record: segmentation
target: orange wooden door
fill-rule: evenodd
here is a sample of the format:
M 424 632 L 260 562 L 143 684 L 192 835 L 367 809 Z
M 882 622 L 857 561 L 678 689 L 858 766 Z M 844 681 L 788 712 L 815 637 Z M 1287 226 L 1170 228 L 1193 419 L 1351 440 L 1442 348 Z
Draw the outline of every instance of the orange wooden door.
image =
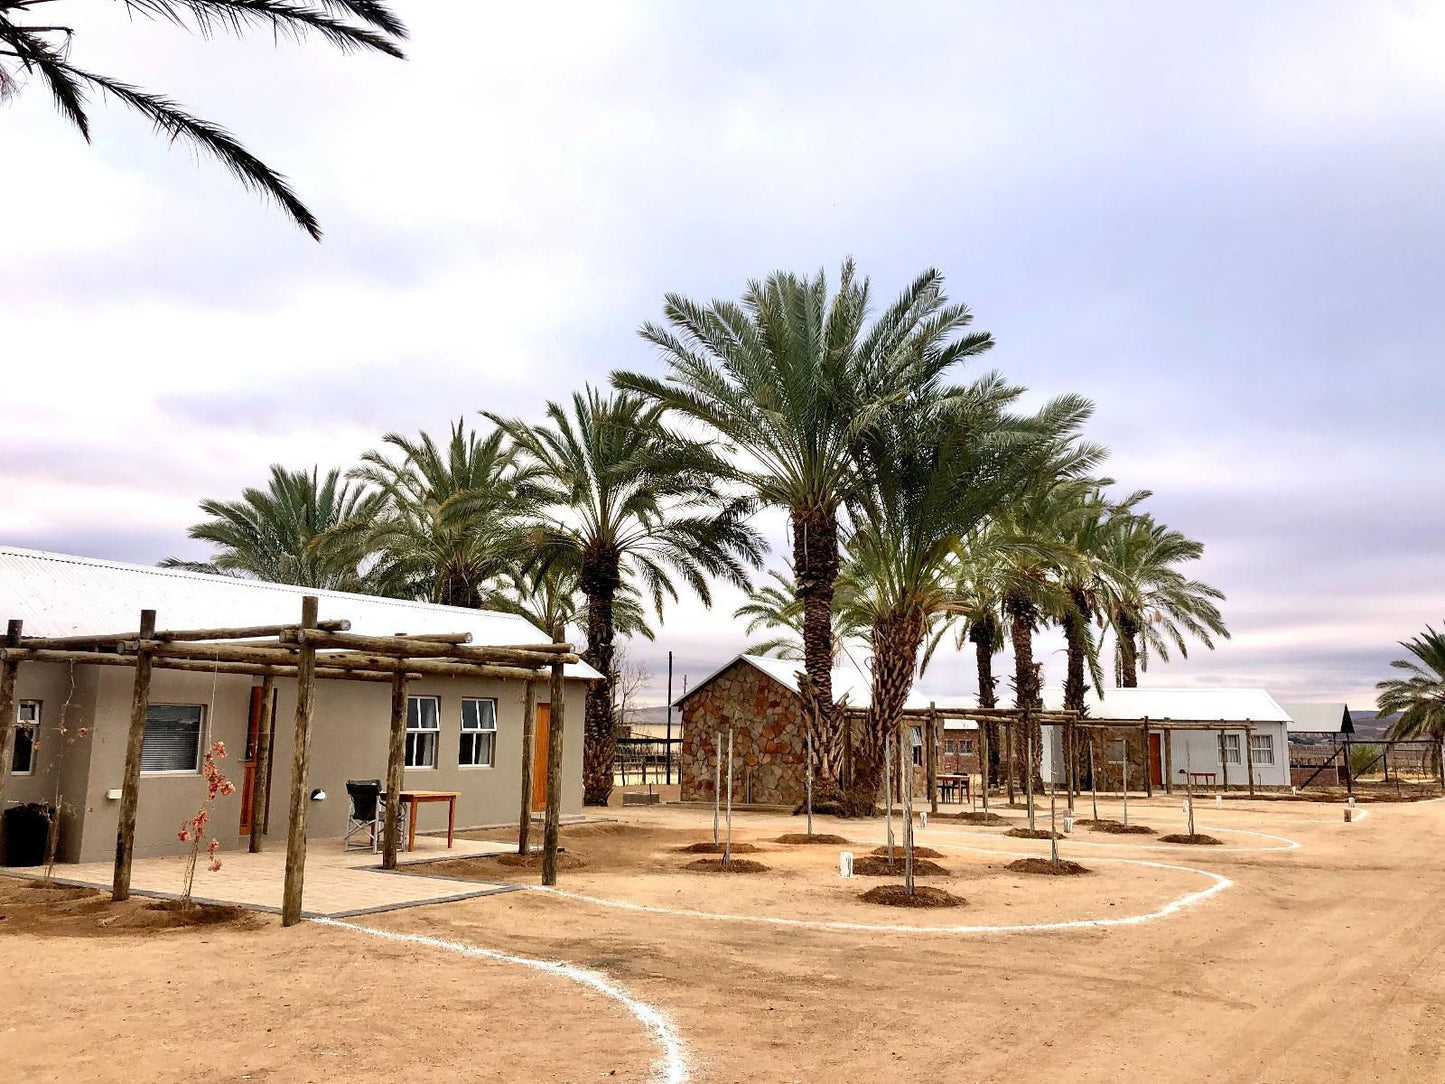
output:
M 550 704 L 543 703 L 536 706 L 536 721 L 534 741 L 533 773 L 531 793 L 531 807 L 533 812 L 543 811 L 545 806 L 550 725 Z
M 245 746 L 241 786 L 241 803 L 239 833 L 243 835 L 249 834 L 252 824 L 252 797 L 256 770 L 263 691 L 260 686 L 251 688 L 251 697 L 247 737 Z
M 1150 776 L 1152 785 L 1163 786 L 1162 745 L 1162 735 L 1157 732 L 1149 733 L 1149 756 Z

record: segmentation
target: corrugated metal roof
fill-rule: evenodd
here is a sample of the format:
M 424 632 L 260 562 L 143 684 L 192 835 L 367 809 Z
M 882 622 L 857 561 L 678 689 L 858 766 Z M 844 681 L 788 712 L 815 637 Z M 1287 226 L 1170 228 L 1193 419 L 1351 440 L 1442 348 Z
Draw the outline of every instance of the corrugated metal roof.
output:
M 1087 693 L 1085 703 L 1088 715 L 1100 719 L 1178 721 L 1289 722 L 1290 717 L 1266 690 L 1255 688 L 1164 689 L 1148 688 L 1107 688 L 1102 698 L 1094 690 Z M 1045 707 L 1055 710 L 1061 709 L 1063 704 L 1062 688 L 1045 688 L 1043 695 Z
M 176 629 L 230 627 L 294 623 L 300 619 L 301 597 L 318 595 L 320 619 L 349 619 L 352 632 L 375 635 L 470 632 L 474 646 L 500 646 L 547 642 L 551 638 L 518 615 L 264 582 L 0 546 L 0 620 L 22 618 L 26 636 L 57 636 L 118 633 L 137 628 L 141 609 L 156 609 L 158 627 Z M 567 667 L 568 677 L 595 678 L 602 676 L 585 664 Z
M 1290 717 L 1289 732 L 1294 733 L 1353 733 L 1354 729 L 1347 704 L 1343 702 L 1322 702 L 1316 703 L 1282 702 L 1281 706 Z

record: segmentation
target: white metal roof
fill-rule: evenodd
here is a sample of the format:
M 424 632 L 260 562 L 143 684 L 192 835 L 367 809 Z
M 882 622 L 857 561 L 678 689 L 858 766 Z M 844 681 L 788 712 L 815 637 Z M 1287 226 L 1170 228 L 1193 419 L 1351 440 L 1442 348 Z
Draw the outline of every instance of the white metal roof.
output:
M 681 704 L 735 664 L 742 661 L 754 667 L 796 695 L 799 691 L 796 674 L 804 668 L 801 660 L 783 659 L 756 655 L 740 654 L 710 673 L 674 702 L 675 706 Z M 832 690 L 835 701 L 841 701 L 846 695 L 848 707 L 863 709 L 871 704 L 871 677 L 856 667 L 849 666 L 832 669 Z M 909 696 L 905 706 L 909 708 L 927 708 L 929 699 L 916 691 Z
M 1290 717 L 1288 730 L 1292 733 L 1353 733 L 1353 726 L 1347 704 L 1343 702 L 1318 702 L 1314 703 L 1282 702 L 1281 706 Z
M 474 646 L 501 646 L 548 642 L 551 638 L 522 617 L 516 615 L 145 566 L 0 546 L 0 620 L 23 619 L 25 635 L 54 636 L 118 633 L 137 628 L 141 609 L 155 609 L 159 629 L 216 628 L 299 622 L 302 596 L 317 595 L 322 620 L 350 620 L 352 632 L 373 635 L 470 632 Z M 602 676 L 588 665 L 568 665 L 567 676 L 592 680 Z
M 1289 722 L 1290 716 L 1266 690 L 1255 688 L 1195 688 L 1191 689 L 1107 688 L 1101 698 L 1093 689 L 1086 695 L 1085 704 L 1088 715 L 1098 719 L 1177 721 Z M 1063 695 L 1061 687 L 1044 689 L 1043 697 L 1046 708 L 1055 710 L 1062 709 Z

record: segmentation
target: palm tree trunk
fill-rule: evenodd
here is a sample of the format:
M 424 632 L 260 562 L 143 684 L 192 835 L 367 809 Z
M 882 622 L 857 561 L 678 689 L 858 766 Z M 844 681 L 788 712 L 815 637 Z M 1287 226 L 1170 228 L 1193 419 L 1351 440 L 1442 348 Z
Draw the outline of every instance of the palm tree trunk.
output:
M 594 544 L 582 554 L 579 583 L 588 601 L 587 624 L 587 648 L 581 657 L 604 677 L 589 684 L 586 696 L 584 718 L 584 805 L 606 805 L 613 787 L 615 752 L 616 745 L 613 714 L 614 648 L 615 629 L 613 607 L 621 581 L 618 555 L 607 547 Z
M 989 709 L 995 708 L 997 701 L 996 691 L 997 681 L 992 670 L 993 646 L 997 629 L 992 616 L 971 623 L 968 634 L 975 647 L 979 707 Z M 986 785 L 996 782 L 1002 753 L 999 746 L 1000 730 L 998 722 L 985 722 L 989 764 L 980 764 L 980 772 L 985 774 Z
M 1091 615 L 1087 598 L 1079 592 L 1074 592 L 1073 604 L 1064 612 L 1062 623 L 1066 644 L 1067 667 L 1064 689 L 1064 709 L 1083 713 L 1085 709 L 1085 698 L 1088 688 L 1085 677 L 1086 657 L 1086 623 Z M 1083 750 L 1079 733 L 1072 727 L 1064 727 L 1065 732 L 1069 734 L 1069 755 L 1075 764 L 1079 764 Z M 1072 803 L 1072 792 L 1068 799 Z
M 1116 626 L 1120 659 L 1120 686 L 1126 688 L 1136 688 L 1138 683 L 1137 666 L 1137 639 L 1139 632 L 1139 626 L 1133 615 L 1127 611 L 1122 611 L 1117 615 Z
M 840 720 L 830 684 L 833 661 L 833 602 L 839 567 L 837 514 L 834 509 L 819 509 L 792 513 L 794 567 L 797 597 L 802 601 L 804 666 L 817 710 L 810 712 L 810 725 L 813 729 L 812 751 L 815 793 L 814 806 L 831 805 L 841 798 L 837 769 L 843 755 L 840 746 Z
M 1038 610 L 1031 601 L 1019 594 L 1011 593 L 1005 597 L 1005 606 L 1009 615 L 1010 634 L 1014 656 L 1015 673 L 1014 684 L 1016 709 L 1036 711 L 1042 706 L 1039 694 L 1039 668 L 1033 658 L 1033 632 L 1038 620 Z M 1035 716 L 1030 719 L 1027 735 L 1021 735 L 1020 745 L 1031 744 L 1032 756 L 1019 758 L 1019 787 L 1025 788 L 1026 772 L 1032 772 L 1035 789 L 1041 789 L 1042 739 L 1041 724 Z
M 855 783 L 850 789 L 850 805 L 872 808 L 882 783 L 884 745 L 889 733 L 900 734 L 898 749 L 900 759 L 911 770 L 912 750 L 905 729 L 900 729 L 903 708 L 912 685 L 922 640 L 923 624 L 921 615 L 887 616 L 874 623 L 872 633 L 874 660 L 871 699 L 859 757 L 855 756 Z

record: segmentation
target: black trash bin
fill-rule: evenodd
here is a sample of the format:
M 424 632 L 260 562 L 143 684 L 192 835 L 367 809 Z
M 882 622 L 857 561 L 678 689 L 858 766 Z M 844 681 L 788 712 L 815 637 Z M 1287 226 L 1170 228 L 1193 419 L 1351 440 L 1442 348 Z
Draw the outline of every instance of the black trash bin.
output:
M 4 864 L 11 866 L 38 866 L 44 863 L 47 837 L 52 809 L 36 802 L 11 807 L 3 812 L 4 830 Z

